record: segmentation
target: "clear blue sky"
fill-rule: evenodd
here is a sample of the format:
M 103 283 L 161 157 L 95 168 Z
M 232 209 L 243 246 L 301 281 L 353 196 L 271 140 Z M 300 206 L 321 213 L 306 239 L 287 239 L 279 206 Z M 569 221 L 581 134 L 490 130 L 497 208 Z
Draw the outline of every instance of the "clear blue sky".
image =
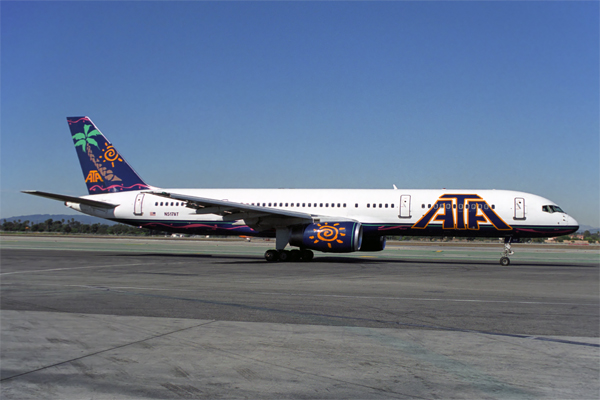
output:
M 19 190 L 34 189 L 74 195 L 87 194 L 65 117 L 88 115 L 147 182 L 161 187 L 358 188 L 487 188 L 524 190 L 552 199 L 585 225 L 599 226 L 600 167 L 599 120 L 599 2 L 5 2 L 1 6 L 1 216 L 65 212 L 61 203 L 21 194 Z

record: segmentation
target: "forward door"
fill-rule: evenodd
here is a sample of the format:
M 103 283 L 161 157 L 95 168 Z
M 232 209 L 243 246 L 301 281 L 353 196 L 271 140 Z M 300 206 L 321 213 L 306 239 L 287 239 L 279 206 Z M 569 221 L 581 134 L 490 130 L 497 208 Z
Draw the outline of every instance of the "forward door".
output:
M 514 219 L 517 220 L 522 220 L 526 219 L 525 214 L 525 199 L 523 198 L 515 198 L 514 201 Z

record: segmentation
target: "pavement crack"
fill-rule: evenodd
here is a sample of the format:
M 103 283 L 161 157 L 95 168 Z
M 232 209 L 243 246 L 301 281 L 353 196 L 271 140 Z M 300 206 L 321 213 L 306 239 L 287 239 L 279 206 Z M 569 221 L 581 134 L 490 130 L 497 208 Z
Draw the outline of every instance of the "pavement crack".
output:
M 8 377 L 0 379 L 0 383 L 6 381 L 54 367 L 70 363 L 110 351 L 142 343 L 155 339 L 168 336 L 174 334 L 214 323 L 215 321 L 202 322 L 203 323 L 183 328 L 152 336 L 139 340 L 127 343 L 98 351 L 74 358 L 49 365 L 38 368 Z

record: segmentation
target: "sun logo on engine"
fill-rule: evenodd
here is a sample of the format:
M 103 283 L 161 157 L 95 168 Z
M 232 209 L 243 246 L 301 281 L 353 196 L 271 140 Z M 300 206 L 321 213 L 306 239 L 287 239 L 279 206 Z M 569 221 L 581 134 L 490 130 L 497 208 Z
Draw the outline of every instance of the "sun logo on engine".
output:
M 336 242 L 341 244 L 345 243 L 341 240 L 338 238 L 340 237 L 346 236 L 345 230 L 346 228 L 342 227 L 338 228 L 339 222 L 329 226 L 327 222 L 323 224 L 317 224 L 319 228 L 316 232 L 316 236 L 309 236 L 310 239 L 315 241 L 312 243 L 316 244 L 322 241 L 327 242 L 328 247 L 332 249 L 332 242 Z
M 105 143 L 105 146 L 107 146 L 103 151 L 103 155 L 99 157 L 102 161 L 103 158 L 105 159 L 103 161 L 107 161 L 111 163 L 111 164 L 114 169 L 114 161 L 118 160 L 118 161 L 122 162 L 123 160 L 119 155 L 112 145 L 109 146 L 108 143 Z

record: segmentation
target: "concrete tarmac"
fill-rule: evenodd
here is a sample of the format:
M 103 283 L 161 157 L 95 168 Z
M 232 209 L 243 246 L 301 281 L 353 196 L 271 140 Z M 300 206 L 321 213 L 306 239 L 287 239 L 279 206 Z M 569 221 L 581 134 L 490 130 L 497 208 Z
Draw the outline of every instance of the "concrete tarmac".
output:
M 518 248 L 511 266 L 503 267 L 496 262 L 502 247 L 396 246 L 381 253 L 353 253 L 345 257 L 318 254 L 312 263 L 267 263 L 261 258 L 269 243 L 218 242 L 174 240 L 2 237 L 1 268 L 1 393 L 3 399 L 34 399 L 321 398 L 378 398 L 595 399 L 599 398 L 600 322 L 598 249 Z

